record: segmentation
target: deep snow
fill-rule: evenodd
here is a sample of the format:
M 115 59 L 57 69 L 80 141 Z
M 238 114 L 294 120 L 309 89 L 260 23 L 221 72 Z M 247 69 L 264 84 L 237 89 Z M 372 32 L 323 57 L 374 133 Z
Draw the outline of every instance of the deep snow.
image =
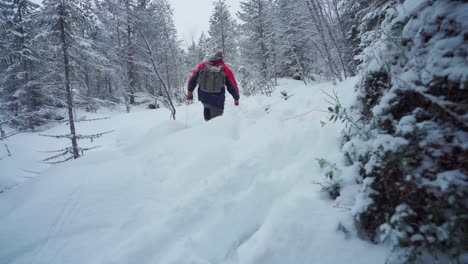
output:
M 129 114 L 114 114 L 111 119 L 90 123 L 78 123 L 80 133 L 105 131 L 113 129 L 117 131 L 91 143 L 104 146 L 88 153 L 80 159 L 48 168 L 31 161 L 40 158 L 36 152 L 27 158 L 25 149 L 46 150 L 52 146 L 59 149 L 55 139 L 46 139 L 33 134 L 20 135 L 8 141 L 15 156 L 0 161 L 2 175 L 13 179 L 20 169 L 33 166 L 41 174 L 0 195 L 0 263 L 192 263 L 196 264 L 223 263 L 261 264 L 288 263 L 384 263 L 389 249 L 384 246 L 376 246 L 358 238 L 352 224 L 351 211 L 334 208 L 336 203 L 320 192 L 320 186 L 311 183 L 322 179 L 316 157 L 341 162 L 340 141 L 341 124 L 321 126 L 320 120 L 326 121 L 327 113 L 317 111 L 286 121 L 281 120 L 307 112 L 313 109 L 326 110 L 327 106 L 319 89 L 337 89 L 344 106 L 353 103 L 354 84 L 358 79 L 352 78 L 334 88 L 330 83 L 306 87 L 300 81 L 282 80 L 272 97 L 256 96 L 241 99 L 241 107 L 234 107 L 231 99 L 227 99 L 225 115 L 209 122 L 203 122 L 201 103 L 178 107 L 178 121 L 170 121 L 167 109 L 149 110 L 137 109 Z M 348 184 L 338 201 L 351 208 L 357 186 L 354 182 L 355 170 L 339 164 L 343 172 L 343 180 Z M 67 133 L 67 127 L 63 124 L 43 133 L 52 134 Z M 339 222 L 350 230 L 348 234 L 337 230 Z M 282 99 L 280 91 L 287 91 L 292 96 L 287 100 Z M 188 114 L 188 128 L 186 128 L 186 110 Z

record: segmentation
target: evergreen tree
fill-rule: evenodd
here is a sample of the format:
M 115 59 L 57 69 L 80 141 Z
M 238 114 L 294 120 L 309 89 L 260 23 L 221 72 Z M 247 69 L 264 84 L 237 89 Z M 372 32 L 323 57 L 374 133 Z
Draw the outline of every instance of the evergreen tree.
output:
M 0 77 L 0 111 L 6 117 L 13 118 L 15 124 L 23 128 L 32 127 L 36 124 L 41 124 L 42 122 L 32 116 L 38 113 L 42 104 L 41 95 L 34 83 L 34 75 L 33 65 L 36 58 L 31 45 L 31 41 L 33 33 L 33 26 L 30 22 L 30 17 L 39 5 L 27 0 L 1 0 L 0 2 L 2 33 L 1 31 L 0 50 L 0 70 L 3 74 Z
M 208 32 L 210 36 L 210 49 L 211 53 L 218 51 L 222 51 L 227 62 L 232 62 L 237 56 L 236 34 L 237 26 L 236 21 L 232 18 L 225 0 L 219 0 L 214 3 L 214 9 L 213 13 L 210 18 L 210 26 Z
M 65 93 L 70 131 L 70 134 L 56 137 L 63 137 L 71 139 L 72 147 L 59 151 L 61 155 L 53 157 L 60 157 L 64 156 L 64 160 L 75 159 L 79 157 L 84 149 L 78 147 L 78 140 L 80 136 L 77 133 L 75 128 L 74 105 L 74 94 L 78 88 L 78 80 L 76 80 L 76 74 L 84 62 L 79 59 L 84 55 L 91 56 L 93 46 L 91 40 L 87 38 L 88 34 L 94 30 L 94 26 L 91 21 L 89 15 L 85 13 L 78 0 L 45 0 L 40 12 L 37 14 L 36 19 L 41 31 L 39 33 L 38 38 L 41 39 L 42 47 L 40 51 L 43 58 L 48 58 L 44 63 L 49 66 L 44 68 L 46 72 L 44 82 L 50 82 L 51 88 L 57 92 L 61 91 Z
M 466 3 L 459 1 L 432 0 L 420 2 L 412 7 L 405 6 L 399 1 L 375 1 L 367 7 L 365 16 L 358 15 L 359 24 L 355 35 L 360 41 L 361 74 L 362 79 L 358 86 L 359 95 L 355 113 L 360 128 L 347 133 L 346 156 L 361 168 L 360 172 L 363 182 L 354 211 L 358 226 L 368 238 L 377 243 L 388 241 L 393 247 L 393 253 L 387 263 L 462 263 L 466 248 L 467 193 L 468 153 L 461 142 L 466 142 L 468 131 L 465 106 L 468 75 L 459 69 L 467 69 L 466 53 L 467 43 L 463 41 L 468 23 L 466 19 Z M 447 46 L 448 40 L 459 39 Z
M 266 0 L 248 0 L 241 3 L 241 10 L 238 14 L 239 19 L 243 22 L 240 27 L 242 34 L 241 43 L 242 65 L 243 68 L 242 73 L 243 77 L 250 80 L 242 83 L 248 84 L 247 90 L 251 91 L 248 93 L 254 93 L 257 89 L 263 93 L 269 94 L 273 87 L 271 80 L 276 74 L 272 66 L 274 63 L 272 59 L 273 35 L 271 15 L 272 9 Z
M 189 70 L 192 70 L 196 68 L 202 60 L 200 60 L 199 47 L 195 41 L 193 39 L 187 50 L 187 53 L 185 57 L 186 59 L 185 61 L 187 66 Z
M 210 40 L 206 35 L 204 31 L 202 31 L 199 38 L 198 43 L 198 59 L 200 62 L 203 61 L 207 60 L 209 56 L 211 56 L 210 44 Z
M 96 14 L 99 20 L 102 25 L 102 29 L 99 33 L 99 41 L 98 52 L 103 55 L 108 61 L 104 72 L 105 86 L 107 91 L 112 91 L 114 98 L 122 97 L 126 105 L 127 111 L 130 111 L 130 84 L 128 70 L 130 66 L 127 56 L 127 44 L 128 39 L 127 34 L 127 19 L 125 6 L 126 2 L 122 0 L 117 1 L 111 0 L 96 1 Z

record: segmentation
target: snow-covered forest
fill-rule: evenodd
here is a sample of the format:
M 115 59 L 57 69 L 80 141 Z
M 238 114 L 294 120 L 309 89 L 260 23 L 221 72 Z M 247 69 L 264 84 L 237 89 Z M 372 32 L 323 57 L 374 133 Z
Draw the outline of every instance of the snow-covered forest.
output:
M 0 263 L 294 263 L 468 263 L 468 2 L 461 0 L 241 0 L 238 13 L 224 0 L 213 0 L 209 17 L 200 16 L 195 9 L 193 21 L 209 20 L 209 27 L 189 43 L 179 38 L 171 0 L 0 0 Z M 224 114 L 205 123 L 202 103 L 187 100 L 187 82 L 195 69 L 221 50 L 226 64 L 233 71 L 240 90 L 240 106 L 236 106 L 227 92 Z

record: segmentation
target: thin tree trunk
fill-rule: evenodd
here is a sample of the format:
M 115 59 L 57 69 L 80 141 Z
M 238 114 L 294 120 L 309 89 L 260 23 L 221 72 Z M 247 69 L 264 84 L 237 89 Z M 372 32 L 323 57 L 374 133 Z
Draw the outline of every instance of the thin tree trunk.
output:
M 259 22 L 258 32 L 261 40 L 260 46 L 261 50 L 261 63 L 262 67 L 261 71 L 263 79 L 266 81 L 268 77 L 268 65 L 267 61 L 268 59 L 267 54 L 267 50 L 265 44 L 264 33 L 264 27 L 262 17 L 263 17 L 262 2 L 259 2 L 258 11 L 260 21 Z
M 87 94 L 85 95 L 90 96 L 92 95 L 92 94 L 90 86 L 90 80 L 88 72 L 88 67 L 85 67 L 84 71 L 85 83 L 87 90 Z
M 326 18 L 323 12 L 322 7 L 319 2 L 315 0 L 316 4 L 316 7 L 320 13 L 320 15 L 326 27 L 328 33 L 334 45 L 337 50 L 339 59 L 342 67 L 345 79 L 347 78 L 347 69 L 342 55 L 342 51 L 340 46 L 333 33 L 327 19 Z
M 164 50 L 165 69 L 166 71 L 166 80 L 168 88 L 168 90 L 172 90 L 171 87 L 170 74 L 169 67 L 169 63 L 167 54 L 167 50 Z
M 303 76 L 303 81 L 306 86 L 307 86 L 307 82 L 305 78 L 305 70 L 300 61 L 298 57 L 296 52 L 295 51 L 293 46 L 289 39 L 290 38 L 286 38 L 287 41 L 291 51 L 293 54 L 297 64 L 301 69 Z
M 72 146 L 73 158 L 76 159 L 80 156 L 77 141 L 75 128 L 73 110 L 73 103 L 72 90 L 70 84 L 70 68 L 68 48 L 67 44 L 66 39 L 64 20 L 63 16 L 64 16 L 63 6 L 60 10 L 60 21 L 59 19 L 60 33 L 61 33 L 60 38 L 62 46 L 63 59 L 64 67 L 64 85 L 67 92 L 67 99 L 69 122 L 70 130 Z
M 173 120 L 176 120 L 176 110 L 171 98 L 169 91 L 169 90 L 162 77 L 158 69 L 157 68 L 153 58 L 153 53 L 151 47 L 147 41 L 147 40 L 140 28 L 138 28 L 139 32 L 143 39 L 147 48 L 147 51 L 150 56 L 151 64 L 152 62 L 152 67 L 154 72 L 160 80 L 161 83 L 165 91 L 166 95 L 171 107 L 171 111 Z
M 101 84 L 98 79 L 97 77 L 96 80 L 96 88 L 97 92 L 96 96 L 99 98 L 101 95 Z
M 130 94 L 129 99 L 129 103 L 134 105 L 135 101 L 135 95 L 134 97 L 135 89 L 135 79 L 134 64 L 134 60 L 132 34 L 132 30 L 130 8 L 128 1 L 126 2 L 127 28 L 127 73 L 129 85 L 129 92 Z
M 128 75 L 123 73 L 122 74 L 117 76 L 125 76 L 123 77 L 122 78 L 122 83 L 126 84 L 125 85 L 121 90 L 123 90 L 123 97 L 125 104 L 127 113 L 130 113 L 131 109 L 129 101 L 127 92 L 128 84 Z M 125 36 L 120 34 L 120 28 L 121 26 L 119 22 L 118 21 L 116 25 L 117 39 L 118 43 L 119 51 L 124 52 L 123 41 L 125 37 Z M 126 64 L 125 63 L 125 61 L 122 57 L 122 65 Z
M 315 3 L 311 0 L 310 1 L 306 1 L 306 4 L 308 8 L 311 15 L 311 17 L 321 38 L 327 60 L 326 62 L 331 74 L 340 81 L 342 81 L 342 78 L 338 72 L 336 72 L 337 68 L 334 62 L 326 39 L 323 30 L 323 28 L 321 20 L 319 19 L 319 15 L 314 4 Z M 314 7 L 311 6 L 311 4 L 314 5 Z
M 347 68 L 351 76 L 355 76 L 356 74 L 355 70 L 356 68 L 355 64 L 353 59 L 352 52 L 346 42 L 346 37 L 343 22 L 340 16 L 338 9 L 338 4 L 337 0 L 333 0 L 332 2 L 333 8 L 334 11 L 338 21 L 341 40 L 342 45 L 344 46 L 344 50 L 346 63 Z
M 226 59 L 226 55 L 225 38 L 225 32 L 224 25 L 223 21 L 221 21 L 222 25 L 221 26 L 221 35 L 222 49 L 223 55 Z
M 0 139 L 2 139 L 6 137 L 6 133 L 5 132 L 2 128 L 1 119 L 0 121 Z
M 112 95 L 112 85 L 110 76 L 106 74 L 107 84 L 108 90 L 110 95 L 111 93 Z

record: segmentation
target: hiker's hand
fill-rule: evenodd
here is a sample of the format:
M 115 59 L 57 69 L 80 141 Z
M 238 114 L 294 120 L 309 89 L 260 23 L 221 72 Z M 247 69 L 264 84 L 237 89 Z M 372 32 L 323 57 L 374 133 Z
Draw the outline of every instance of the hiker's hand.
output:
M 193 94 L 190 90 L 187 95 L 187 99 L 188 101 L 192 101 L 193 99 Z
M 238 100 L 234 100 L 236 101 L 234 102 L 235 106 L 239 106 L 239 101 Z

